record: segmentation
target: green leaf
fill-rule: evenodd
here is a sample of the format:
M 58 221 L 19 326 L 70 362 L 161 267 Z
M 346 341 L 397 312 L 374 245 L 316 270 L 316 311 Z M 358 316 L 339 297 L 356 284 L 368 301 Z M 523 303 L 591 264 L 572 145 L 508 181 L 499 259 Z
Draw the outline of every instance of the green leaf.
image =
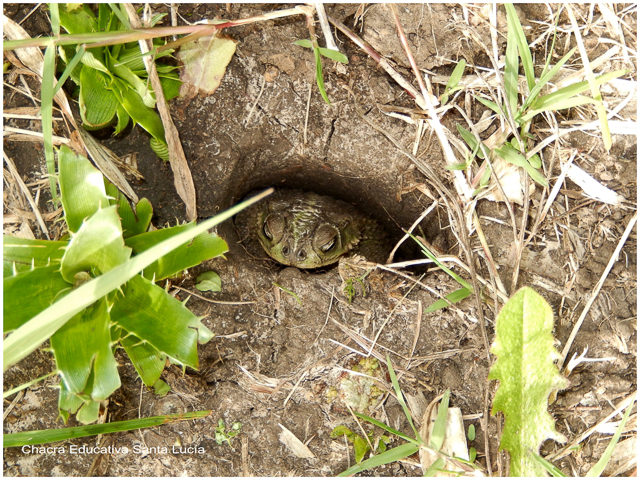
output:
M 501 116 L 505 116 L 505 112 L 495 103 L 489 100 L 488 100 L 476 95 L 473 95 L 474 98 L 481 103 L 493 111 L 498 115 Z
M 128 115 L 157 140 L 165 142 L 165 132 L 160 118 L 156 111 L 145 104 L 139 94 L 134 91 L 121 81 L 117 79 L 116 83 L 119 87 L 122 95 L 121 102 Z
M 549 186 L 544 176 L 527 161 L 526 161 L 524 156 L 509 144 L 506 144 L 494 150 L 498 155 L 506 161 L 520 167 L 524 168 L 532 179 L 544 187 Z
M 438 413 L 432 429 L 430 445 L 436 450 L 440 450 L 444 442 L 446 433 L 446 423 L 449 404 L 450 391 L 448 388 L 444 394 L 442 399 L 438 407 Z
M 198 282 L 195 286 L 197 289 L 204 292 L 209 291 L 217 292 L 221 291 L 221 280 L 219 276 L 216 272 L 212 271 L 207 271 L 198 276 L 197 281 Z
M 320 54 L 335 61 L 340 62 L 344 64 L 348 64 L 348 59 L 345 55 L 338 51 L 321 47 L 317 47 Z
M 53 109 L 53 99 L 55 64 L 55 46 L 48 46 L 45 51 L 42 78 L 41 103 L 41 109 L 42 129 L 47 171 L 49 175 L 49 184 L 54 205 L 58 206 L 58 201 L 57 188 L 55 176 L 55 161 L 53 145 L 53 125 L 52 121 Z
M 169 155 L 168 146 L 165 140 L 158 140 L 153 137 L 150 141 L 150 145 L 152 149 L 157 156 L 164 161 L 167 162 L 170 160 Z
M 108 79 L 104 73 L 84 65 L 80 72 L 80 92 L 79 101 L 81 117 L 84 124 L 93 128 L 101 128 L 110 124 L 115 117 L 118 104 L 118 100 L 114 93 L 108 86 Z
M 446 463 L 444 459 L 440 457 L 439 456 L 430 466 L 427 470 L 424 475 L 426 477 L 435 477 L 437 473 L 446 467 Z
M 528 161 L 531 165 L 533 167 L 537 169 L 541 168 L 542 164 L 541 160 L 538 154 L 536 154 L 529 158 L 528 157 Z
M 505 84 L 506 96 L 508 100 L 508 104 L 512 115 L 515 115 L 518 105 L 518 71 L 519 63 L 518 59 L 517 38 L 516 33 L 513 28 L 508 28 L 507 37 L 507 43 L 505 57 L 504 84 Z
M 115 205 L 101 209 L 93 214 L 88 220 L 83 223 L 77 233 L 73 235 L 61 262 L 61 272 L 64 279 L 70 283 L 74 283 L 74 277 L 80 272 L 89 272 L 93 277 L 105 273 L 129 259 L 131 255 L 131 248 L 124 246 L 120 221 Z
M 575 47 L 564 56 L 554 67 L 541 77 L 535 86 L 531 89 L 524 106 L 524 108 L 528 107 L 531 103 L 537 100 L 539 94 L 546 84 L 553 79 L 558 72 L 575 52 L 578 47 Z
M 29 269 L 33 266 L 38 267 L 49 265 L 51 262 L 58 263 L 64 254 L 64 250 L 68 243 L 64 241 L 36 240 L 19 238 L 6 235 L 3 235 L 3 267 L 4 277 L 13 275 L 13 265 L 15 261 L 17 270 Z
M 150 224 L 153 213 L 153 209 L 151 203 L 145 198 L 141 199 L 136 206 L 136 213 L 134 213 L 126 197 L 112 184 L 105 180 L 105 188 L 108 196 L 111 197 L 110 203 L 118 206 L 118 214 L 121 220 L 124 239 L 141 234 L 146 232 Z
M 376 455 L 340 473 L 337 477 L 346 477 L 354 475 L 367 469 L 391 463 L 404 458 L 411 456 L 419 450 L 420 446 L 412 443 L 407 443 L 386 451 L 382 454 Z
M 530 456 L 542 467 L 551 475 L 554 477 L 566 477 L 563 472 L 550 462 L 545 459 L 539 455 L 535 453 L 530 453 Z
M 61 4 L 59 11 L 61 26 L 71 34 L 88 33 L 96 32 L 98 29 L 97 20 L 91 8 L 87 4 Z M 73 9 L 72 5 L 77 6 Z
M 308 48 L 313 48 L 313 46 L 310 40 L 308 39 L 303 39 L 301 40 L 300 40 L 293 42 L 296 45 L 303 46 L 301 47 Z
M 474 441 L 476 437 L 475 425 L 474 424 L 470 424 L 468 430 L 468 432 L 467 437 L 469 441 Z
M 458 131 L 464 140 L 473 152 L 473 155 L 477 155 L 481 159 L 485 159 L 489 154 L 489 150 L 483 142 L 478 142 L 474 134 L 458 124 L 456 124 Z
M 522 62 L 529 91 L 533 89 L 535 85 L 535 77 L 532 58 L 528 43 L 514 7 L 512 4 L 508 3 L 505 6 L 507 17 L 507 22 L 509 31 L 513 30 L 514 36 L 517 43 L 518 51 Z
M 159 379 L 153 384 L 153 388 L 156 395 L 160 397 L 164 397 L 165 396 L 170 392 L 171 388 L 167 383 L 160 379 Z
M 465 287 L 463 287 L 445 296 L 445 297 L 449 302 L 443 299 L 438 300 L 426 308 L 424 312 L 426 314 L 440 309 L 449 307 L 450 305 L 461 301 L 471 295 L 471 290 Z
M 321 95 L 327 104 L 331 105 L 325 90 L 323 76 L 322 65 L 319 50 L 318 48 L 313 48 L 316 65 L 316 78 L 318 87 Z
M 143 273 L 146 279 L 159 281 L 209 259 L 222 255 L 228 251 L 228 246 L 225 241 L 216 235 L 204 233 L 192 240 L 176 248 L 147 267 Z M 195 227 L 194 223 L 188 224 L 145 233 L 128 238 L 125 242 L 127 246 L 131 247 L 136 255 L 175 235 Z
M 404 397 L 401 390 L 394 370 L 389 356 L 387 354 L 387 365 L 390 378 L 398 401 L 402 407 L 405 415 L 414 433 L 415 439 L 422 444 L 422 440 L 418 432 L 413 423 L 410 411 L 408 407 L 405 402 Z
M 98 420 L 99 414 L 100 402 L 89 400 L 84 403 L 76 414 L 76 418 L 80 424 L 89 424 L 94 422 Z
M 542 442 L 547 439 L 567 441 L 555 428 L 554 420 L 547 410 L 548 398 L 551 391 L 566 388 L 568 383 L 560 374 L 555 362 L 561 357 L 554 346 L 552 331 L 554 327 L 554 317 L 550 305 L 531 288 L 525 287 L 516 292 L 501 310 L 496 322 L 496 337 L 490 350 L 497 358 L 489 373 L 488 380 L 497 379 L 500 383 L 494 399 L 492 413 L 503 412 L 505 416 L 505 424 L 499 448 L 509 451 L 511 458 L 511 476 L 543 476 L 546 472 L 530 457 L 529 452 L 537 453 Z
M 111 312 L 112 321 L 141 340 L 147 342 L 159 351 L 174 359 L 181 364 L 198 369 L 197 342 L 205 343 L 213 337 L 213 333 L 202 324 L 198 318 L 185 307 L 183 303 L 171 296 L 163 289 L 140 276 L 135 276 L 126 284 L 122 288 L 122 293 L 117 293 Z
M 407 435 L 375 419 L 364 414 L 357 412 L 353 412 L 356 416 L 373 424 L 379 427 L 392 434 L 396 435 L 401 438 L 409 442 L 417 445 L 419 444 L 418 440 L 414 439 Z
M 3 332 L 6 333 L 17 329 L 30 319 L 50 307 L 59 294 L 66 290 L 70 290 L 72 285 L 65 281 L 59 271 L 61 265 L 54 264 L 21 272 L 14 276 L 4 277 L 3 282 L 4 299 L 3 304 Z
M 25 445 L 34 445 L 58 442 L 66 440 L 116 432 L 152 427 L 179 421 L 191 420 L 205 417 L 209 415 L 212 411 L 206 410 L 197 412 L 190 412 L 145 418 L 94 425 L 48 430 L 26 431 L 18 433 L 3 435 L 3 448 L 18 447 Z
M 355 463 L 359 463 L 363 460 L 365 455 L 370 449 L 368 442 L 359 435 L 355 435 L 354 440 L 353 438 L 354 451 Z
M 188 241 L 195 236 L 205 232 L 225 220 L 229 219 L 243 209 L 260 200 L 274 191 L 270 189 L 229 209 L 222 213 L 198 225 L 194 228 L 181 233 L 154 246 L 97 278 L 87 282 L 70 292 L 63 301 L 58 301 L 40 313 L 24 324 L 14 332 L 5 338 L 3 345 L 3 367 L 4 371 L 28 355 L 44 342 L 73 316 L 105 295 L 118 288 L 160 257 L 166 254 L 174 248 Z
M 462 59 L 458 63 L 454 69 L 449 79 L 445 88 L 445 91 L 451 92 L 454 88 L 458 86 L 464 72 L 466 65 L 466 60 Z
M 92 400 L 97 402 L 107 399 L 120 385 L 120 380 L 115 359 L 111 349 L 110 318 L 105 297 L 75 316 L 54 334 L 51 338 L 51 347 L 54 354 L 61 379 L 68 391 L 78 395 L 88 395 Z M 88 383 L 91 375 L 93 376 L 90 389 Z
M 120 341 L 140 377 L 147 387 L 155 385 L 163 371 L 166 363 L 166 356 L 160 352 L 154 347 L 148 343 L 144 342 L 134 335 L 128 335 L 123 338 Z
M 580 94 L 589 89 L 588 81 L 582 81 L 568 86 L 537 99 L 530 107 L 534 110 L 552 110 L 558 102 Z M 614 79 L 627 74 L 629 70 L 617 70 L 619 71 L 610 72 L 596 77 L 596 84 L 601 85 Z
M 348 437 L 354 435 L 352 431 L 347 427 L 342 425 L 339 425 L 332 430 L 331 435 L 330 433 L 331 438 L 336 438 L 345 435 Z

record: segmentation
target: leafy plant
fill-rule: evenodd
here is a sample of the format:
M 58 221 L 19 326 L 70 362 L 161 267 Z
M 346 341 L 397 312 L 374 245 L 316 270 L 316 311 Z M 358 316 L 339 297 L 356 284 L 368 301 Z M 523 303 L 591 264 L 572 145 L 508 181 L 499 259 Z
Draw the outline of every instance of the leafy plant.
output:
M 215 430 L 215 440 L 218 445 L 222 445 L 225 441 L 231 448 L 231 439 L 239 434 L 241 430 L 242 424 L 241 422 L 233 422 L 230 432 L 226 430 L 226 426 L 224 420 L 220 419 L 219 418 L 218 425 Z
M 115 124 L 114 135 L 121 133 L 131 121 L 139 124 L 152 136 L 151 147 L 162 160 L 169 160 L 163 124 L 154 109 L 156 101 L 155 95 L 148 81 L 147 75 L 138 41 L 116 45 L 86 49 L 84 45 L 59 47 L 60 58 L 70 67 L 66 73 L 79 87 L 79 102 L 81 118 L 85 129 L 94 130 Z M 60 4 L 59 9 L 60 25 L 72 35 L 94 34 L 100 32 L 115 32 L 131 28 L 126 14 L 120 4 L 98 4 L 98 16 L 85 4 Z M 175 66 L 157 64 L 157 69 L 165 96 L 167 100 L 178 96 L 180 85 Z M 166 50 L 155 54 L 156 59 L 170 55 L 174 50 Z M 165 14 L 154 16 L 151 23 L 155 25 Z M 157 45 L 163 45 L 162 40 L 156 40 Z
M 321 55 L 344 64 L 348 64 L 348 60 L 346 56 L 340 52 L 334 50 L 321 47 L 318 46 L 317 41 L 312 42 L 311 40 L 303 39 L 293 43 L 305 48 L 309 48 L 313 50 L 316 67 L 316 77 L 319 90 L 323 98 L 327 104 L 331 105 L 325 90 L 324 83 L 321 59 Z
M 489 374 L 489 379 L 497 379 L 500 383 L 494 399 L 492 413 L 500 411 L 505 415 L 505 424 L 499 447 L 508 451 L 511 458 L 510 475 L 515 476 L 543 476 L 546 472 L 530 454 L 538 453 L 540 445 L 546 439 L 566 441 L 565 437 L 555 430 L 555 421 L 547 411 L 548 397 L 552 391 L 567 388 L 567 381 L 560 374 L 554 361 L 561 357 L 555 348 L 552 332 L 554 325 L 552 309 L 544 299 L 531 288 L 525 287 L 516 292 L 500 311 L 496 321 L 496 336 L 490 351 L 498 357 Z
M 463 59 L 458 62 L 458 63 L 454 69 L 445 87 L 445 90 L 439 99 L 443 106 L 447 104 L 451 95 L 460 90 L 462 90 L 463 87 L 459 85 L 461 79 L 465 69 L 466 65 L 466 61 Z
M 505 4 L 507 15 L 507 42 L 504 74 L 505 104 L 499 105 L 494 102 L 478 96 L 474 96 L 478 101 L 503 118 L 509 127 L 502 135 L 495 148 L 490 151 L 474 134 L 458 125 L 458 131 L 474 153 L 482 160 L 487 160 L 495 155 L 512 164 L 525 169 L 528 175 L 536 182 L 546 187 L 548 183 L 539 170 L 542 164 L 539 155 L 527 155 L 527 143 L 531 137 L 528 132 L 533 118 L 543 112 L 561 110 L 587 104 L 601 105 L 602 101 L 580 95 L 590 88 L 589 82 L 585 81 L 573 84 L 542 96 L 543 90 L 572 56 L 576 49 L 572 49 L 554 66 L 550 67 L 553 49 L 551 50 L 539 79 L 536 79 L 532 57 L 523 29 L 512 4 Z M 521 61 L 529 93 L 523 100 L 519 102 L 518 87 L 518 72 Z M 601 85 L 613 79 L 627 74 L 629 70 L 620 70 L 601 75 L 594 80 L 594 85 Z M 480 181 L 481 187 L 489 181 L 490 169 L 485 168 L 486 175 Z
M 212 271 L 204 272 L 197 277 L 197 282 L 198 282 L 195 286 L 198 290 L 203 291 L 208 291 L 217 292 L 221 291 L 221 280 L 219 276 L 216 272 Z
M 100 295 L 96 295 L 85 304 L 74 304 L 72 293 L 101 278 L 170 238 L 196 228 L 193 223 L 146 233 L 152 214 L 151 205 L 144 199 L 139 202 L 135 214 L 126 200 L 87 160 L 63 146 L 59 153 L 61 198 L 71 238 L 64 241 L 27 240 L 4 236 L 3 260 L 5 301 L 3 307 L 5 333 L 14 332 L 5 340 L 4 361 L 5 370 L 29 352 L 18 347 L 18 338 L 33 337 L 32 344 L 41 332 L 34 320 L 54 307 L 72 311 L 64 320 L 48 317 L 43 322 L 59 324 L 51 336 L 51 347 L 60 377 L 59 411 L 65 422 L 73 412 L 81 423 L 91 423 L 97 419 L 100 402 L 110 396 L 121 385 L 113 350 L 119 345 L 125 349 L 142 380 L 149 387 L 156 385 L 167 361 L 198 368 L 197 342 L 207 342 L 214 335 L 184 305 L 154 283 L 227 251 L 226 242 L 215 235 L 201 233 L 188 243 L 181 242 L 149 262 L 142 275 L 119 276 L 121 282 Z
M 348 303 L 351 304 L 353 299 L 356 294 L 356 290 L 354 286 L 354 279 L 361 286 L 362 292 L 363 297 L 366 297 L 366 290 L 365 286 L 364 281 L 371 271 L 369 270 L 359 277 L 350 277 L 345 280 L 345 285 L 343 291 L 348 300 Z

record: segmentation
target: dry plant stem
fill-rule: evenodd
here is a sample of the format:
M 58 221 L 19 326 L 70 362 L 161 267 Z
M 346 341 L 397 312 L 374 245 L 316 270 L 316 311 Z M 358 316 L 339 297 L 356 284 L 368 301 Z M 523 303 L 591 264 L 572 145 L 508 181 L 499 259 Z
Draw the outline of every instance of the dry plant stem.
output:
M 255 301 L 227 301 L 213 300 L 200 295 L 190 290 L 178 286 L 172 285 L 171 287 L 182 291 L 205 301 L 216 304 L 232 305 L 236 305 L 255 304 Z
M 195 186 L 183 151 L 178 132 L 171 118 L 153 58 L 146 54 L 143 58 L 156 99 L 156 103 L 165 131 L 165 136 L 168 146 L 170 162 L 174 175 L 174 184 L 179 195 L 185 204 L 187 217 L 191 221 L 196 220 L 197 216 Z M 126 3 L 124 5 L 133 28 L 141 28 L 141 23 L 132 4 Z M 139 40 L 139 44 L 143 54 L 148 53 L 152 46 L 144 40 Z
M 389 264 L 393 262 L 393 258 L 397 250 L 410 236 L 413 231 L 422 221 L 437 205 L 437 201 L 434 201 L 431 206 L 429 206 L 411 226 L 405 234 L 397 243 L 389 255 L 385 264 Z
M 408 42 L 398 14 L 397 7 L 394 3 L 388 3 L 387 6 L 391 11 L 397 30 L 399 38 L 412 69 L 416 77 L 422 94 L 425 99 L 429 99 L 430 97 L 429 93 L 428 93 L 422 77 L 415 60 Z
M 416 89 L 395 70 L 393 68 L 386 59 L 382 57 L 367 43 L 342 23 L 328 16 L 328 20 L 337 28 L 363 50 L 387 72 L 401 87 L 405 89 L 410 96 L 415 99 L 419 106 L 424 109 L 426 105 L 424 98 Z
M 593 303 L 597 297 L 609 273 L 616 261 L 626 241 L 637 222 L 637 211 L 631 219 L 624 232 L 604 271 L 601 277 L 593 290 L 592 294 L 587 303 L 573 329 L 562 352 L 562 357 L 559 363 L 560 367 L 564 366 L 568 354 L 574 340 L 583 322 Z
M 7 156 L 5 151 L 3 149 L 3 158 L 8 167 L 10 172 L 29 203 L 35 215 L 39 225 L 47 240 L 50 240 L 49 234 L 44 221 L 37 206 L 24 182 L 18 172 L 13 161 Z
M 315 8 L 322 31 L 325 39 L 326 47 L 332 50 L 339 51 L 339 50 L 334 41 L 330 27 L 328 21 L 326 12 L 324 8 L 323 3 L 318 2 L 314 2 L 313 5 Z
M 514 264 L 515 265 L 513 274 L 510 293 L 512 294 L 516 291 L 520 268 L 520 263 L 525 244 L 524 239 L 526 231 L 526 226 L 528 221 L 529 203 L 529 186 L 530 182 L 529 175 L 524 171 L 524 192 L 525 196 L 523 200 L 523 215 L 521 227 L 516 244 L 516 256 Z
M 544 458 L 550 461 L 556 461 L 570 454 L 574 451 L 574 448 L 587 438 L 594 433 L 604 424 L 616 416 L 620 414 L 630 405 L 636 400 L 637 390 L 619 403 L 612 412 L 600 420 L 597 424 L 586 430 L 576 438 L 572 440 L 570 444 L 567 445 L 559 451 Z
M 499 275 L 497 268 L 494 261 L 485 236 L 478 218 L 477 212 L 473 211 L 473 219 L 476 231 L 486 257 L 487 263 L 490 268 L 489 269 L 491 273 L 491 277 L 496 281 L 497 287 L 504 295 L 508 295 Z

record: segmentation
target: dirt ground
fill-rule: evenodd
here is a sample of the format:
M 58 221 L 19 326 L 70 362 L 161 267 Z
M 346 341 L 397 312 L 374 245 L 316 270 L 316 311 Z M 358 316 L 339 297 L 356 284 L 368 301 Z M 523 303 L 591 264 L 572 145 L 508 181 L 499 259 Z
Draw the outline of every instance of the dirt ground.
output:
M 366 296 L 359 292 L 350 304 L 343 292 L 343 277 L 366 270 L 342 266 L 307 272 L 249 254 L 230 221 L 217 231 L 229 243 L 229 254 L 194 268 L 172 285 L 194 292 L 194 280 L 202 271 L 215 270 L 222 278 L 222 292 L 198 294 L 218 304 L 192 296 L 187 304 L 217 336 L 199 349 L 200 371 L 169 366 L 162 377 L 172 388 L 164 399 L 143 387 L 125 353 L 117 351 L 122 386 L 108 401 L 108 422 L 205 409 L 213 412 L 205 419 L 96 438 L 60 442 L 67 454 L 24 453 L 18 448 L 5 448 L 3 472 L 6 476 L 288 476 L 334 476 L 353 464 L 353 447 L 329 434 L 339 424 L 360 432 L 347 404 L 407 433 L 411 430 L 396 399 L 347 372 L 361 361 L 360 347 L 347 332 L 378 340 L 374 351 L 382 358 L 390 355 L 418 424 L 426 405 L 447 389 L 477 435 L 469 445 L 478 451 L 478 463 L 486 472 L 487 444 L 493 473 L 507 474 L 508 458 L 498 452 L 500 417 L 487 417 L 485 394 L 492 399 L 498 382 L 486 382 L 490 366 L 479 322 L 485 321 L 489 343 L 494 338 L 495 310 L 485 303 L 480 313 L 471 297 L 449 308 L 424 315 L 423 309 L 459 286 L 439 269 L 374 269 L 365 280 Z M 271 186 L 308 189 L 353 203 L 381 222 L 395 242 L 436 199 L 440 203 L 421 224 L 424 237 L 442 252 L 468 262 L 452 234 L 445 205 L 407 156 L 360 117 L 354 104 L 409 152 L 416 138 L 416 126 L 382 113 L 380 105 L 415 108 L 415 102 L 377 64 L 340 33 L 337 44 L 350 61 L 346 66 L 324 59 L 325 86 L 332 105 L 325 104 L 317 89 L 313 53 L 292 43 L 309 36 L 304 17 L 296 16 L 227 29 L 239 44 L 221 85 L 213 96 L 173 100 L 171 109 L 195 183 L 199 219 L 209 218 L 256 190 Z M 587 198 L 579 186 L 567 179 L 533 241 L 523 250 L 517 287 L 530 285 L 548 300 L 556 313 L 555 336 L 561 351 L 637 208 L 637 135 L 613 135 L 612 151 L 606 153 L 598 131 L 575 131 L 541 151 L 552 186 L 560 172 L 559 160 L 577 153 L 574 163 L 627 200 L 616 207 Z M 573 442 L 637 389 L 637 228 L 633 229 L 574 341 L 569 356 L 588 348 L 588 357 L 608 360 L 581 364 L 569 377 L 570 384 L 550 407 L 558 430 Z M 465 13 L 458 4 L 399 4 L 399 15 L 420 68 L 448 77 L 459 59 L 491 69 L 485 51 L 464 35 Z M 184 206 L 175 191 L 171 169 L 151 152 L 147 134 L 137 126 L 122 137 L 102 139 L 118 155 L 136 154 L 142 181 L 128 178 L 139 197 L 148 197 L 154 208 L 153 224 L 158 228 L 186 220 Z M 54 376 L 4 401 L 4 433 L 63 427 L 57 416 L 57 380 Z M 498 271 L 509 293 L 514 268 L 512 219 L 505 204 L 482 200 L 475 207 Z M 416 85 L 387 9 L 371 3 L 356 31 Z M 3 147 L 27 184 L 41 189 L 45 164 L 42 143 L 5 141 Z M 178 12 L 190 22 L 208 18 L 245 18 L 288 6 L 250 4 L 182 4 Z M 588 436 L 576 451 L 554 462 L 566 475 L 584 475 L 602 454 L 612 433 L 606 431 Z M 56 367 L 49 352 L 39 350 L 4 374 L 4 391 L 52 371 Z M 4 215 L 18 214 L 18 221 L 4 223 L 4 233 L 41 236 L 36 222 L 13 201 L 18 197 L 5 169 Z M 597 39 L 609 36 L 597 7 L 590 18 L 589 5 L 579 6 L 577 15 L 594 23 L 583 34 L 590 59 L 595 59 L 613 46 Z M 452 190 L 452 173 L 445 166 L 438 139 L 427 129 L 416 151 Z M 551 17 L 545 5 L 518 5 L 529 42 L 543 34 Z M 418 455 L 365 473 L 377 476 L 422 476 Z M 33 37 L 51 32 L 44 7 L 38 8 L 22 25 Z M 241 433 L 228 444 L 217 445 L 214 430 L 219 420 L 242 423 Z M 352 28 L 358 4 L 326 4 L 328 14 Z M 309 447 L 314 458 L 300 458 L 280 441 L 283 426 Z M 69 454 L 69 445 L 129 447 L 129 454 Z M 565 13 L 556 47 L 558 59 L 576 44 Z M 34 105 L 32 100 L 5 84 L 3 109 Z M 476 273 L 487 280 L 491 277 L 476 233 L 471 237 Z M 485 108 L 463 92 L 455 100 L 478 123 Z M 604 71 L 631 68 L 625 79 L 636 79 L 637 66 L 618 55 L 606 62 Z M 4 14 L 20 23 L 33 8 L 31 4 L 4 5 Z M 472 7 L 469 20 L 490 46 L 489 26 Z M 538 185 L 529 205 L 529 230 L 543 206 Z M 631 92 L 618 89 L 602 89 L 611 109 Z M 441 119 L 452 133 L 464 119 L 452 108 Z M 4 126 L 40 130 L 40 121 L 5 119 Z M 618 114 L 620 119 L 637 121 L 636 95 Z M 405 246 L 395 260 L 422 258 L 416 248 Z M 131 453 L 134 447 L 167 447 L 170 453 Z M 38 200 L 41 213 L 53 211 L 44 187 Z M 386 368 L 373 366 L 370 372 L 389 388 Z M 542 119 L 533 131 L 537 143 L 549 135 Z M 563 445 L 547 440 L 541 450 L 544 456 L 560 450 Z M 621 17 L 636 32 L 637 8 Z M 636 442 L 635 417 L 621 441 Z M 557 122 L 580 120 L 579 112 L 557 114 Z M 23 76 L 29 88 L 39 96 L 38 78 Z M 544 64 L 544 40 L 536 46 L 537 64 Z M 513 203 L 518 230 L 522 223 L 523 207 Z M 58 121 L 53 134 L 68 136 L 65 126 Z M 177 297 L 184 301 L 190 293 L 176 289 Z M 193 451 L 171 453 L 176 444 Z M 26 88 L 19 76 L 12 85 Z M 583 110 L 590 121 L 596 110 Z M 401 445 L 400 439 L 392 438 L 390 447 Z M 156 11 L 167 12 L 165 5 L 154 5 Z M 50 228 L 60 236 L 59 223 Z M 576 53 L 575 70 L 582 66 Z

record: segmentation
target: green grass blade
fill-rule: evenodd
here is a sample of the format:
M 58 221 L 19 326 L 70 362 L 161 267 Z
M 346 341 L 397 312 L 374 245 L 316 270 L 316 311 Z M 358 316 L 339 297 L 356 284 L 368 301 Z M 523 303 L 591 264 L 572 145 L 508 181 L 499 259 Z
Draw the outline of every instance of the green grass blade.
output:
M 505 115 L 504 111 L 495 103 L 493 102 L 478 96 L 474 95 L 473 95 L 475 99 L 493 111 L 498 115 L 504 117 Z
M 505 6 L 509 31 L 513 30 L 514 36 L 523 66 L 529 90 L 530 92 L 535 85 L 535 77 L 532 58 L 528 43 L 520 22 L 517 15 L 513 4 L 507 3 Z
M 162 242 L 102 275 L 85 283 L 67 295 L 63 301 L 58 301 L 23 325 L 5 339 L 3 347 L 3 367 L 4 371 L 34 351 L 73 316 L 102 297 L 128 281 L 149 265 L 178 246 L 187 242 L 196 236 L 232 217 L 243 209 L 269 195 L 274 190 L 270 189 L 237 205 L 218 215 L 190 229 Z
M 466 65 L 466 61 L 463 59 L 458 62 L 458 63 L 454 69 L 449 79 L 445 88 L 446 91 L 450 91 L 457 87 L 461 79 L 465 69 Z
M 326 93 L 324 84 L 322 66 L 319 49 L 314 47 L 314 54 L 316 65 L 316 74 L 317 84 L 321 95 L 327 104 L 331 105 L 331 104 Z
M 31 386 L 51 376 L 59 373 L 56 369 L 55 371 L 48 373 L 24 384 L 18 386 L 3 393 L 3 399 L 7 398 L 13 394 L 18 392 Z
M 424 477 L 435 477 L 437 473 L 443 469 L 446 465 L 446 463 L 444 459 L 440 457 L 439 456 L 427 470 L 424 475 Z
M 127 30 L 131 28 L 128 16 L 125 13 L 121 4 L 112 3 L 108 3 L 108 4 L 112 11 L 120 21 Z
M 56 442 L 71 439 L 145 428 L 181 421 L 199 419 L 210 415 L 211 410 L 202 410 L 204 411 L 191 412 L 144 418 L 140 419 L 115 422 L 97 425 L 91 425 L 50 430 L 40 430 L 23 432 L 3 435 L 3 447 L 18 447 L 26 445 L 35 445 Z
M 60 22 L 59 5 L 53 1 L 49 6 L 52 32 L 56 35 L 60 35 Z
M 55 46 L 50 46 L 45 50 L 41 92 L 41 110 L 43 135 L 47 172 L 49 176 L 49 184 L 54 205 L 58 206 L 58 192 L 56 182 L 56 167 L 53 146 L 53 126 L 52 122 L 53 98 L 55 63 Z
M 501 147 L 494 150 L 501 158 L 510 163 L 520 167 L 524 168 L 532 179 L 544 187 L 548 186 L 546 179 L 541 172 L 531 166 L 531 165 L 524 157 L 524 156 L 509 144 L 506 144 Z
M 518 65 L 519 67 L 518 57 L 517 38 L 514 29 L 509 25 L 507 36 L 507 43 L 505 57 L 504 84 L 505 84 L 506 96 L 511 114 L 515 116 L 517 110 L 518 100 Z
M 383 453 L 370 458 L 340 473 L 337 477 L 345 477 L 352 476 L 367 469 L 391 463 L 402 459 L 412 455 L 418 451 L 420 447 L 417 445 L 411 443 L 407 443 L 386 451 Z
M 449 404 L 450 391 L 448 388 L 443 395 L 443 397 L 439 405 L 436 419 L 432 429 L 431 440 L 431 446 L 436 450 L 440 450 L 444 442 L 446 433 L 446 423 Z
M 418 442 L 422 443 L 422 440 L 418 432 L 413 423 L 411 413 L 405 401 L 401 390 L 394 370 L 390 360 L 390 356 L 387 356 L 387 365 L 391 381 L 395 391 L 396 395 L 398 401 L 402 407 L 405 415 L 414 433 L 415 437 Z
M 600 460 L 593 466 L 585 476 L 588 477 L 599 477 L 602 473 L 609 462 L 613 453 L 615 447 L 626 424 L 635 402 L 635 397 L 631 402 L 624 414 L 622 419 Z
M 540 92 L 544 87 L 559 71 L 569 59 L 575 52 L 576 48 L 574 47 L 571 51 L 564 56 L 551 70 L 542 76 L 535 86 L 531 90 L 524 107 L 526 107 L 536 100 Z
M 445 296 L 448 301 L 441 299 L 428 306 L 424 311 L 425 314 L 430 313 L 437 310 L 448 307 L 452 304 L 458 303 L 466 298 L 471 295 L 472 291 L 465 287 L 463 287 Z
M 419 444 L 418 441 L 403 433 L 373 418 L 361 413 L 355 412 L 353 413 L 358 417 L 379 427 L 384 430 L 401 438 L 411 443 Z
M 532 458 L 548 472 L 551 476 L 556 477 L 567 477 L 563 472 L 550 462 L 545 459 L 539 455 L 535 453 L 531 452 L 530 454 Z
M 313 46 L 310 40 L 308 39 L 303 39 L 293 42 L 296 45 L 306 48 L 313 48 Z
M 79 45 L 78 50 L 63 72 L 63 73 L 56 84 L 53 93 L 54 98 L 59 90 L 64 84 L 75 68 L 81 60 L 86 50 L 85 45 Z

